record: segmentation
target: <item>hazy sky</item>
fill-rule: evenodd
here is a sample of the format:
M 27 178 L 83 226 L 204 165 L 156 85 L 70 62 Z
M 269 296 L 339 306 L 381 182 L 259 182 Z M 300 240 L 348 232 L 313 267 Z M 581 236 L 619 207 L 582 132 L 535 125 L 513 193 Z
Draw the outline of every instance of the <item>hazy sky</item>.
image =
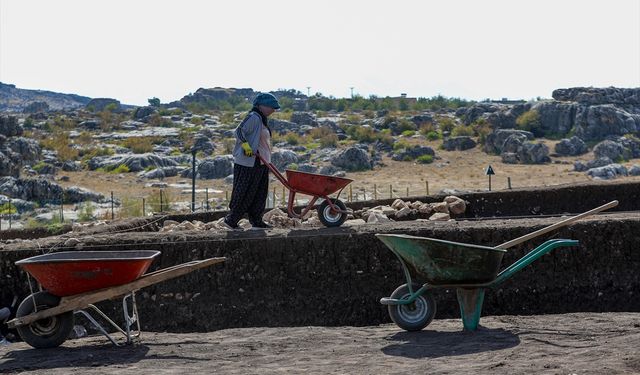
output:
M 156 96 L 164 102 L 175 100 L 202 87 L 249 87 L 259 90 L 290 88 L 339 97 L 348 97 L 351 89 L 361 95 L 396 96 L 403 92 L 411 97 L 441 95 L 471 99 L 550 97 L 554 88 L 581 86 L 640 87 L 640 0 L 457 0 L 390 0 L 386 1 L 330 0 L 253 1 L 155 0 L 0 0 L 0 81 L 23 88 L 40 89 L 98 97 L 112 97 L 129 104 L 146 104 L 148 98 Z

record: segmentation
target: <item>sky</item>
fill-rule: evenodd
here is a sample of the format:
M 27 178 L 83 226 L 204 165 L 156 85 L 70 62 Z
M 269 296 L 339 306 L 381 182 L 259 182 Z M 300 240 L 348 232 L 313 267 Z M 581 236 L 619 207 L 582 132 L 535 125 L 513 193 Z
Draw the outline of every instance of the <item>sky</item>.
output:
M 14 84 L 19 88 L 38 89 L 96 97 L 111 97 L 127 104 L 144 105 L 150 97 L 158 97 L 164 103 L 179 99 L 201 87 L 232 87 L 259 90 L 295 89 L 305 93 L 350 97 L 351 92 L 360 95 L 427 97 L 441 95 L 475 100 L 504 98 L 515 99 L 550 98 L 553 89 L 580 86 L 607 87 L 640 87 L 640 0 L 338 0 L 305 1 L 301 0 L 0 0 L 0 82 Z

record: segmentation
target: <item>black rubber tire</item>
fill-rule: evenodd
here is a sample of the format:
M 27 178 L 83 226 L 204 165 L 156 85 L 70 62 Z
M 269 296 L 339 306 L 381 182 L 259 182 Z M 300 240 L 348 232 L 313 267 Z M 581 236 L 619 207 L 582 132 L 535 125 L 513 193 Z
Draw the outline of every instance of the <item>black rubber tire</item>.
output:
M 52 317 L 39 320 L 27 325 L 16 327 L 21 338 L 28 344 L 35 348 L 52 348 L 60 346 L 68 337 L 74 325 L 74 314 L 72 310 Z M 25 298 L 19 306 L 16 313 L 16 317 L 20 317 L 28 315 L 34 312 L 33 301 L 35 301 L 38 311 L 54 307 L 58 305 L 60 298 L 43 291 L 36 293 Z
M 345 213 L 341 213 L 331 214 L 331 207 L 329 204 L 328 200 L 324 200 L 317 210 L 319 218 L 323 225 L 327 227 L 338 227 L 342 225 L 346 220 L 348 215 Z M 332 203 L 342 210 L 346 210 L 346 207 L 344 203 L 338 199 L 331 199 Z
M 388 312 L 393 322 L 406 331 L 420 331 L 431 323 L 436 313 L 436 302 L 432 295 L 427 291 L 418 297 L 413 303 L 404 305 L 388 305 Z M 410 294 L 407 284 L 403 284 L 392 293 L 391 298 L 396 299 L 400 299 L 407 298 Z M 422 286 L 413 282 L 412 287 L 414 292 Z

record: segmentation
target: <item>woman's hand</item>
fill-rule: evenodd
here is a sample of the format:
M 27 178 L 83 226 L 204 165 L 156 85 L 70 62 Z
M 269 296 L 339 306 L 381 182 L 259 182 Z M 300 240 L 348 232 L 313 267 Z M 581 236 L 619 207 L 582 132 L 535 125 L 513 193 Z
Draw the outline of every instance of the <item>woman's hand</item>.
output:
M 250 157 L 253 155 L 253 151 L 251 148 L 251 147 L 248 142 L 245 142 L 241 144 L 242 149 L 244 150 L 244 154 L 249 157 Z

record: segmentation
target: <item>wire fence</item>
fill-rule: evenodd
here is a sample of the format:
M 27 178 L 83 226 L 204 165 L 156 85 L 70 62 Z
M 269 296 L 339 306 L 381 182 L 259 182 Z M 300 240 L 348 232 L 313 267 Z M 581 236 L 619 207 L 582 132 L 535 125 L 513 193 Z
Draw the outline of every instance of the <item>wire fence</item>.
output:
M 180 194 L 191 194 L 191 200 L 175 199 L 175 189 L 160 188 L 145 196 L 119 196 L 112 191 L 104 202 L 98 203 L 88 201 L 77 203 L 68 203 L 68 198 L 63 194 L 56 194 L 48 199 L 41 200 L 31 209 L 18 210 L 10 207 L 0 212 L 0 230 L 28 228 L 78 222 L 87 222 L 99 220 L 111 220 L 140 217 L 146 217 L 156 214 L 173 214 L 227 210 L 232 191 L 204 188 L 193 186 L 193 189 L 183 189 Z M 401 187 L 391 184 L 387 185 L 360 186 L 348 185 L 341 193 L 340 197 L 343 201 L 350 202 L 407 197 L 413 195 L 429 195 L 429 183 L 425 181 L 423 189 L 410 191 L 409 186 Z M 275 182 L 267 195 L 266 209 L 281 208 L 286 210 L 289 193 L 286 187 Z M 294 205 L 306 205 L 311 197 L 304 195 L 295 195 Z

